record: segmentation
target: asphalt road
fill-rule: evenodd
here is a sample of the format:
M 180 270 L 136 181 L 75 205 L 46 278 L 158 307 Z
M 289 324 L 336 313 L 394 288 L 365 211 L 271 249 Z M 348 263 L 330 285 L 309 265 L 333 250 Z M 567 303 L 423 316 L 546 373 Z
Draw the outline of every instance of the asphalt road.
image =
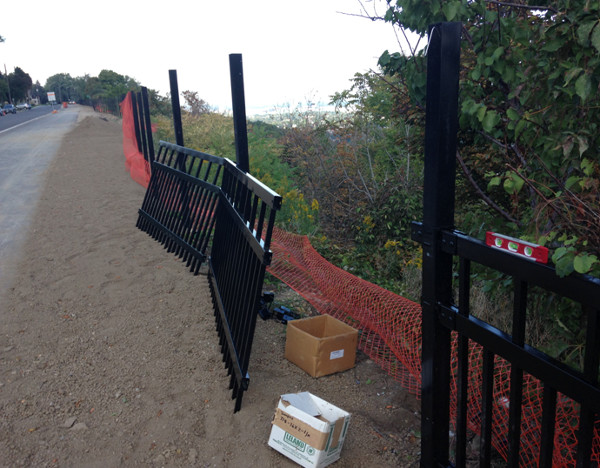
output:
M 19 111 L 15 114 L 8 114 L 0 117 L 0 132 L 7 129 L 12 128 L 18 125 L 51 113 L 54 110 L 61 109 L 58 105 L 51 106 L 47 105 L 37 106 L 29 110 L 23 110 Z
M 43 187 L 43 175 L 49 164 L 56 155 L 65 134 L 73 128 L 77 120 L 79 106 L 75 105 L 65 109 L 54 106 L 55 114 L 50 106 L 43 106 L 0 117 L 0 311 L 2 302 L 3 293 L 10 285 L 12 273 L 17 263 L 19 254 L 23 246 L 31 219 Z

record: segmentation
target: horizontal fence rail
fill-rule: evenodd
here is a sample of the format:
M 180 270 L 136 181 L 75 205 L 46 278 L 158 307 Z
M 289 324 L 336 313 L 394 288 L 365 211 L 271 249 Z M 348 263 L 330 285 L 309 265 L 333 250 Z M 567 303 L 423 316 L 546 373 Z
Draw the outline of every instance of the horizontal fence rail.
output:
M 573 274 L 565 278 L 558 277 L 554 268 L 485 244 L 454 229 L 460 59 L 462 25 L 458 23 L 440 23 L 430 26 L 427 56 L 427 75 L 423 223 L 413 223 L 412 238 L 423 245 L 422 296 L 422 366 L 421 467 L 466 467 L 476 459 L 478 466 L 491 466 L 496 450 L 510 467 L 535 466 L 546 468 L 557 466 L 595 467 L 600 465 L 600 394 L 599 377 L 600 343 L 600 279 Z M 580 314 L 585 337 L 579 345 L 583 356 L 581 368 L 555 359 L 532 345 L 528 327 L 529 310 L 537 297 L 555 300 L 570 300 L 569 307 Z M 507 330 L 502 330 L 478 318 L 472 302 L 472 269 L 486 268 L 510 278 L 501 280 L 507 287 L 512 284 L 512 305 L 505 315 L 512 320 Z M 467 445 L 477 433 L 479 444 L 474 443 L 468 460 Z
M 569 459 L 577 467 L 597 466 L 598 460 L 593 460 L 593 443 L 598 444 L 600 433 L 600 387 L 599 383 L 600 335 L 600 279 L 586 276 L 557 277 L 554 268 L 523 258 L 518 257 L 454 230 L 442 230 L 439 237 L 442 251 L 458 258 L 458 304 L 439 302 L 437 306 L 440 323 L 456 334 L 454 360 L 451 385 L 456 387 L 456 401 L 449 404 L 455 409 L 456 447 L 456 466 L 466 466 L 468 431 L 480 433 L 479 466 L 490 466 L 493 447 L 507 455 L 509 466 L 557 467 L 557 460 Z M 583 370 L 578 370 L 525 343 L 528 293 L 532 285 L 580 304 L 586 319 L 587 328 Z M 500 272 L 513 278 L 514 300 L 511 334 L 506 333 L 470 314 L 471 264 L 477 264 Z M 556 439 L 555 428 L 567 425 L 577 418 L 578 431 L 570 441 Z M 426 242 L 422 223 L 413 223 L 413 240 Z M 508 367 L 508 382 L 498 380 L 498 366 Z M 478 406 L 469 406 L 473 393 L 482 395 Z M 600 447 L 595 447 L 596 456 Z
M 235 411 L 240 410 L 243 394 L 249 385 L 248 367 L 260 298 L 266 267 L 271 261 L 270 243 L 276 214 L 281 206 L 281 197 L 256 179 L 239 169 L 230 160 L 225 160 L 223 178 L 216 215 L 216 225 L 209 263 L 209 278 L 217 325 L 224 362 L 230 376 L 230 387 L 235 404 Z
M 167 142 L 160 141 L 158 154 L 152 165 L 152 176 L 139 214 L 137 226 L 184 260 L 192 272 L 197 273 L 201 265 L 208 259 L 209 271 L 208 278 L 223 359 L 228 372 L 236 412 L 240 410 L 243 394 L 249 386 L 248 366 L 266 267 L 271 261 L 270 245 L 276 214 L 281 206 L 281 197 L 264 184 L 240 169 L 230 160 L 206 154 Z
M 159 242 L 169 251 L 180 257 L 195 275 L 206 259 L 208 247 L 215 221 L 214 212 L 218 202 L 224 159 L 166 142 L 160 141 L 157 158 L 152 164 L 152 176 L 138 218 L 137 227 L 146 232 Z

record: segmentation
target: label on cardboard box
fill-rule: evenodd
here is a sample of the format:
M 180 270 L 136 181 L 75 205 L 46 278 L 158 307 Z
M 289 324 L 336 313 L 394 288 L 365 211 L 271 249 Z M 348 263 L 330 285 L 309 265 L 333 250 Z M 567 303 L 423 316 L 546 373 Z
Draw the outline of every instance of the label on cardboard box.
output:
M 278 408 L 277 407 L 272 423 L 284 430 L 289 434 L 313 447 L 318 450 L 324 450 L 326 446 L 329 437 L 328 433 L 321 432 L 301 420 Z
M 343 358 L 344 354 L 344 349 L 339 349 L 341 350 L 332 351 L 330 354 L 330 360 L 338 359 Z
M 273 419 L 268 445 L 305 468 L 324 468 L 339 459 L 345 438 L 351 414 L 307 392 L 302 392 L 294 394 L 286 394 L 281 396 Z

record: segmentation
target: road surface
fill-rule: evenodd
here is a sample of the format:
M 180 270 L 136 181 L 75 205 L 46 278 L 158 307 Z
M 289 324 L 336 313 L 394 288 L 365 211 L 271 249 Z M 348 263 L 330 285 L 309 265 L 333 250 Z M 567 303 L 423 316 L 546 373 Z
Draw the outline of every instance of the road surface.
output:
M 46 169 L 57 153 L 64 135 L 74 127 L 81 107 L 76 105 L 65 109 L 54 106 L 55 114 L 49 106 L 43 106 L 0 117 L 0 305 L 5 290 L 10 286 L 12 273 L 17 263 L 19 254 L 25 240 L 31 218 L 43 187 L 43 176 Z

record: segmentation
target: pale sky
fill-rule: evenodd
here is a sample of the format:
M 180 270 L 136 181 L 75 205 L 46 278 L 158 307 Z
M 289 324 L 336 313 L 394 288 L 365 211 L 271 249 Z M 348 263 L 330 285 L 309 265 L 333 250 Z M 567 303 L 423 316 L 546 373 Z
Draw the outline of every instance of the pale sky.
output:
M 378 58 L 384 50 L 399 51 L 400 47 L 391 25 L 342 14 L 361 14 L 361 5 L 358 0 L 171 0 L 167 1 L 135 0 L 104 0 L 96 2 L 69 0 L 19 2 L 2 0 L 0 34 L 7 40 L 0 44 L 0 66 L 10 73 L 18 66 L 43 85 L 48 77 L 57 73 L 68 73 L 73 77 L 86 75 L 97 76 L 102 69 L 108 69 L 135 79 L 143 85 L 165 95 L 169 90 L 168 69 L 177 69 L 179 91 L 192 90 L 211 105 L 223 111 L 231 107 L 231 94 L 229 70 L 229 53 L 241 53 L 243 58 L 246 106 L 249 113 L 272 107 L 312 100 L 326 102 L 333 93 L 347 89 L 354 74 L 376 68 Z M 386 3 L 381 0 L 363 0 L 363 4 L 371 13 L 375 7 L 383 15 Z

